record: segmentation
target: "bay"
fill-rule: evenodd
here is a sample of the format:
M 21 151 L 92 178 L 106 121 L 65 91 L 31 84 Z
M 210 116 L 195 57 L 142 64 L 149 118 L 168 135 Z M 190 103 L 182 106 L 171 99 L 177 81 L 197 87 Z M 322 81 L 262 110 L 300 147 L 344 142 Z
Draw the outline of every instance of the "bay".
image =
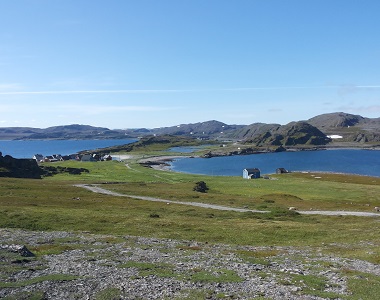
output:
M 67 155 L 76 153 L 83 150 L 90 150 L 107 147 L 132 143 L 136 141 L 136 139 L 107 139 L 103 140 L 5 140 L 0 140 L 0 151 L 4 156 L 9 155 L 15 158 L 32 158 L 36 154 L 41 154 L 45 156 L 56 154 Z
M 284 168 L 290 171 L 310 171 L 325 172 L 344 173 L 374 176 L 380 177 L 380 151 L 370 150 L 348 149 L 330 149 L 332 150 L 309 151 L 287 152 L 259 154 L 236 156 L 228 156 L 209 158 L 185 158 L 174 160 L 171 164 L 171 169 L 175 171 L 194 174 L 230 176 L 242 176 L 243 169 L 248 168 L 259 168 L 262 174 L 271 174 L 275 173 L 277 168 Z

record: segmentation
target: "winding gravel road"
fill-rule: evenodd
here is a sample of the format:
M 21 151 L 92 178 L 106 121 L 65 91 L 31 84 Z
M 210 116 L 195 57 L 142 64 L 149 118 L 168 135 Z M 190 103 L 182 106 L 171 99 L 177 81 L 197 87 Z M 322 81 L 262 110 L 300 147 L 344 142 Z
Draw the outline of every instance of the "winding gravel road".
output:
M 269 211 L 256 210 L 241 208 L 237 208 L 218 205 L 210 204 L 195 202 L 186 202 L 169 200 L 152 197 L 134 195 L 124 194 L 119 193 L 102 188 L 97 185 L 87 184 L 77 184 L 73 186 L 87 189 L 93 192 L 112 196 L 121 197 L 125 197 L 148 201 L 159 202 L 174 204 L 193 206 L 211 209 L 227 211 L 243 212 L 264 213 L 269 213 Z M 298 213 L 306 215 L 310 215 L 343 216 L 348 216 L 371 217 L 380 217 L 380 213 L 363 212 L 347 211 L 324 211 L 312 210 L 310 211 L 297 211 Z

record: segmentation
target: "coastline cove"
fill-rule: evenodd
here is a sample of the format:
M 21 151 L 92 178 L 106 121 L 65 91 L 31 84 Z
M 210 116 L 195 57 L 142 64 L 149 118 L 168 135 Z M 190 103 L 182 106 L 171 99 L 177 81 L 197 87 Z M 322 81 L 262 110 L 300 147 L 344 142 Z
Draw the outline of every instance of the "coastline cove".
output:
M 380 151 L 374 150 L 348 149 L 330 149 L 328 150 L 305 151 L 269 153 L 245 155 L 228 156 L 224 156 L 208 158 L 190 157 L 175 159 L 170 163 L 170 170 L 186 173 L 216 176 L 242 176 L 243 169 L 250 168 L 259 168 L 262 174 L 271 174 L 275 173 L 277 168 L 284 168 L 292 172 L 318 172 L 341 173 L 380 177 Z

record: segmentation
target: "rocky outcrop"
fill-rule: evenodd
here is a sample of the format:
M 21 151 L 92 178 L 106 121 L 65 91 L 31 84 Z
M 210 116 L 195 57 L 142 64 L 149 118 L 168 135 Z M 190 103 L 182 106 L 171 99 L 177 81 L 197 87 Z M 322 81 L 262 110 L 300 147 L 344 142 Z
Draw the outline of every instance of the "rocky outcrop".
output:
M 380 133 L 364 131 L 361 131 L 361 132 L 354 134 L 348 137 L 350 138 L 355 142 L 361 143 L 376 142 L 380 142 Z
M 30 251 L 25 245 L 16 245 L 18 244 L 4 245 L 0 244 L 0 250 L 4 250 L 10 252 L 16 253 L 23 257 L 35 257 L 35 254 Z
M 12 157 L 8 155 L 4 156 L 3 157 L 0 151 L 0 177 L 29 178 L 40 179 L 42 172 L 37 163 L 35 159 L 17 159 Z

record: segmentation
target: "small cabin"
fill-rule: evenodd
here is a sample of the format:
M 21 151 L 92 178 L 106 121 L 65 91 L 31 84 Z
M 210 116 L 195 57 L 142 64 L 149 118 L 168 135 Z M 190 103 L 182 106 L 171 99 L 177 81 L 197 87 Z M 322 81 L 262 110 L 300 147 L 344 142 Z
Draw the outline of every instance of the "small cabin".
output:
M 289 173 L 289 171 L 284 168 L 277 168 L 276 170 L 276 174 L 280 174 Z
M 260 176 L 260 170 L 257 168 L 247 168 L 249 169 L 244 169 L 243 172 L 243 178 L 246 179 L 251 179 L 260 178 L 261 174 Z
M 48 156 L 45 156 L 44 158 L 44 162 L 57 162 L 58 160 L 57 158 L 52 155 Z
M 33 156 L 33 160 L 34 159 L 38 162 L 43 162 L 44 160 L 44 156 L 41 154 L 36 154 Z
M 80 160 L 83 162 L 92 162 L 97 160 L 90 154 L 85 154 L 83 155 L 82 156 Z

